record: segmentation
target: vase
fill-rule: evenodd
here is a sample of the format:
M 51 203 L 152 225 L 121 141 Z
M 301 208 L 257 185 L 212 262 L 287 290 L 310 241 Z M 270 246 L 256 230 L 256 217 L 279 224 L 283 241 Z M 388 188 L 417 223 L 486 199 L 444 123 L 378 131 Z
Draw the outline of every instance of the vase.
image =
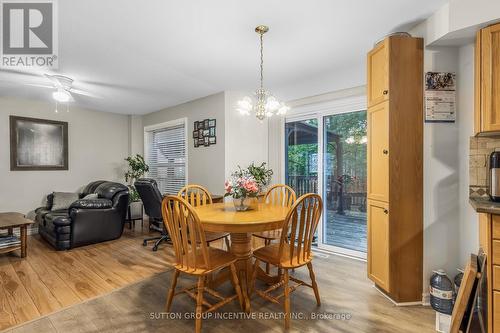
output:
M 249 208 L 250 204 L 249 199 L 251 198 L 246 197 L 243 197 L 239 198 L 233 198 L 233 203 L 236 211 L 245 211 Z

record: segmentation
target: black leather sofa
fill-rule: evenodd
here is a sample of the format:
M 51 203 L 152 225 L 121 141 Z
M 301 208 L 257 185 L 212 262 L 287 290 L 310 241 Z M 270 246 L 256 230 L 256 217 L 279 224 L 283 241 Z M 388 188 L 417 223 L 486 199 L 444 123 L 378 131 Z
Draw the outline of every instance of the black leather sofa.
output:
M 105 181 L 94 181 L 84 187 L 79 195 L 80 199 L 72 203 L 69 209 L 52 211 L 53 194 L 47 195 L 47 203 L 45 207 L 41 207 L 36 210 L 36 220 L 39 226 L 39 234 L 57 250 L 65 250 L 85 245 L 116 239 L 121 237 L 124 227 L 129 197 L 128 188 L 123 184 Z M 98 199 L 82 199 L 92 193 L 98 194 Z

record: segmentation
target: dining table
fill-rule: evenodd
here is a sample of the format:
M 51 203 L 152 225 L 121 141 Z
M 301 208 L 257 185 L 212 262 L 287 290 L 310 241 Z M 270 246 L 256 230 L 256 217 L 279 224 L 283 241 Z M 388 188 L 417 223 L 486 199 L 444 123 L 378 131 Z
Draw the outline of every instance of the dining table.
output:
M 195 210 L 205 231 L 230 233 L 231 244 L 230 251 L 236 256 L 237 260 L 235 263 L 240 281 L 246 312 L 250 311 L 250 304 L 249 291 L 252 274 L 252 233 L 273 230 L 281 228 L 286 217 L 289 211 L 288 207 L 259 202 L 253 203 L 247 211 L 236 211 L 233 202 L 225 202 L 195 207 Z M 220 272 L 208 282 L 212 286 L 216 286 L 230 279 L 230 273 L 226 270 Z M 272 277 L 259 268 L 258 277 L 268 283 L 275 281 L 276 277 Z

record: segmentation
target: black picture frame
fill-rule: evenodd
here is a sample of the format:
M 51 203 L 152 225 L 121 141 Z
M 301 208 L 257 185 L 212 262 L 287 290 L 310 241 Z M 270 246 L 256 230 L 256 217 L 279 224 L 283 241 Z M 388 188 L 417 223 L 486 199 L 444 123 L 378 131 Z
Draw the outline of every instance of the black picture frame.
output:
M 65 170 L 69 170 L 68 159 L 68 122 L 35 118 L 24 117 L 9 115 L 10 135 L 10 171 L 24 171 Z M 54 161 L 53 163 L 47 162 L 47 156 Z M 50 154 L 46 154 L 48 146 Z M 40 160 L 42 155 L 45 161 Z
M 193 138 L 196 139 L 198 138 L 198 132 L 199 131 L 195 130 L 193 132 Z
M 207 138 L 209 139 L 209 144 L 212 145 L 216 144 L 216 137 L 214 136 L 215 137 L 211 137 Z
M 196 121 L 194 123 L 193 129 L 196 131 L 198 129 L 199 123 L 200 122 Z
M 199 139 L 194 139 L 194 146 L 195 148 L 199 147 L 198 140 Z
M 204 137 L 204 146 L 210 146 L 209 137 Z
M 209 132 L 209 136 L 211 137 L 215 137 L 216 135 L 216 131 L 215 127 L 210 127 Z
M 216 127 L 216 119 L 210 119 L 209 122 L 209 126 L 210 128 L 215 127 Z
M 209 119 L 206 119 L 202 122 L 204 123 L 204 127 L 202 128 L 207 129 L 209 128 Z

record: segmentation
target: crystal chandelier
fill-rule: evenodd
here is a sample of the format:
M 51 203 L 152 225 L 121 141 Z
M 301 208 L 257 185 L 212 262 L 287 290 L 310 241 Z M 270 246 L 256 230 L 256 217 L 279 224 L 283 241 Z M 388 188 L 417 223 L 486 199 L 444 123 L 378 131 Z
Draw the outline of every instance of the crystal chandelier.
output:
M 270 28 L 261 24 L 255 28 L 255 32 L 259 34 L 260 40 L 260 88 L 255 91 L 253 98 L 247 96 L 245 97 L 237 103 L 237 110 L 244 115 L 248 115 L 253 111 L 258 119 L 262 120 L 275 114 L 280 115 L 284 115 L 290 108 L 280 101 L 263 87 L 263 36 Z

